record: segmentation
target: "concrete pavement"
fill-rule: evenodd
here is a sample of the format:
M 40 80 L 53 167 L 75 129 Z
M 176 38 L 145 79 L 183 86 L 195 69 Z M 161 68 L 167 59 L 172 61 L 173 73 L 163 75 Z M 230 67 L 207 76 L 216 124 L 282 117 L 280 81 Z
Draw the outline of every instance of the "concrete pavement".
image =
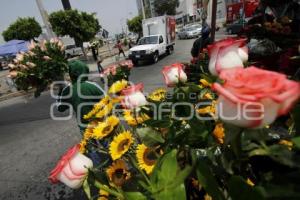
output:
M 49 93 L 45 93 L 37 99 L 27 99 L 21 98 L 13 99 L 0 103 L 0 200 L 56 200 L 60 199 L 69 200 L 77 200 L 85 198 L 81 190 L 73 191 L 65 187 L 61 184 L 56 185 L 52 185 L 48 182 L 47 178 L 50 171 L 56 164 L 61 155 L 70 147 L 80 140 L 80 135 L 74 119 L 67 121 L 54 121 L 50 118 L 49 109 L 54 100 L 50 98 Z M 135 83 L 142 82 L 145 84 L 145 92 L 149 92 L 156 88 L 165 86 L 161 72 L 163 66 L 171 64 L 177 61 L 189 62 L 190 58 L 190 50 L 194 40 L 181 40 L 176 42 L 175 52 L 171 55 L 163 58 L 156 64 L 147 64 L 139 66 L 133 69 L 130 79 Z M 96 71 L 93 67 L 91 71 Z

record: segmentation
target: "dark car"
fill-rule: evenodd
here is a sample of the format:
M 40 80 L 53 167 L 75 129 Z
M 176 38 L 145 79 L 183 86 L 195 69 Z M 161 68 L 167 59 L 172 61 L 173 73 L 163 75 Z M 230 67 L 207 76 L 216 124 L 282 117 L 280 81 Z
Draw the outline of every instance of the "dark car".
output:
M 240 32 L 247 23 L 245 20 L 238 20 L 232 23 L 233 24 L 228 24 L 226 28 L 227 33 L 230 34 L 236 34 Z

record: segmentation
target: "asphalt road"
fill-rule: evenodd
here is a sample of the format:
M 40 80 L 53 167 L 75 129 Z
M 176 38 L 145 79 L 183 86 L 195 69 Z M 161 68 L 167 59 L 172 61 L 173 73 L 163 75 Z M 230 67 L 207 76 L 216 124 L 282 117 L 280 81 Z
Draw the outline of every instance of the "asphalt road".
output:
M 67 199 L 74 200 L 85 199 L 81 190 L 75 191 L 65 188 L 62 184 L 52 185 L 48 182 L 47 178 L 50 171 L 56 164 L 61 155 L 70 147 L 79 141 L 81 137 L 74 119 L 67 121 L 56 121 L 52 120 L 49 113 L 50 107 L 54 100 L 47 93 L 36 99 L 31 99 L 17 98 L 4 102 L 0 102 L 0 200 L 50 200 Z M 149 92 L 154 89 L 165 85 L 161 71 L 164 66 L 180 61 L 188 62 L 190 59 L 190 50 L 194 40 L 181 40 L 176 42 L 175 52 L 172 55 L 161 58 L 158 63 L 140 65 L 132 70 L 131 81 L 136 83 L 143 82 L 145 86 L 145 92 Z

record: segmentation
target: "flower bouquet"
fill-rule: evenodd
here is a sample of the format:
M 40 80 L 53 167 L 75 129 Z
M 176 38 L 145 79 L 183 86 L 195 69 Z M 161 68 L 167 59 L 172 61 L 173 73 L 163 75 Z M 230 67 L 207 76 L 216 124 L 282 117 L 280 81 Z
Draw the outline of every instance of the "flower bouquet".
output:
M 285 75 L 260 69 L 253 66 L 246 66 L 248 56 L 245 40 L 229 38 L 215 43 L 208 48 L 209 61 L 205 67 L 211 73 L 201 73 L 198 82 L 189 82 L 189 77 L 184 71 L 184 65 L 179 63 L 164 67 L 162 73 L 168 88 L 160 88 L 147 95 L 143 95 L 143 84 L 132 85 L 125 79 L 114 81 L 106 95 L 84 119 L 91 121 L 85 131 L 82 141 L 66 154 L 51 173 L 49 179 L 54 183 L 60 181 L 74 189 L 82 186 L 89 199 L 171 199 L 215 199 L 219 200 L 228 199 L 297 199 L 300 195 L 300 154 L 300 138 L 299 133 L 300 107 L 296 104 L 300 96 L 300 83 L 289 79 Z M 285 124 L 278 124 L 276 119 L 284 115 L 287 119 Z
M 64 80 L 64 74 L 68 71 L 67 62 L 65 58 L 64 47 L 61 41 L 56 39 L 52 39 L 49 41 L 43 41 L 38 44 L 32 41 L 29 46 L 29 51 L 25 53 L 21 53 L 17 54 L 16 59 L 14 59 L 14 63 L 9 65 L 10 69 L 9 76 L 13 79 L 19 90 L 25 90 L 34 89 L 36 97 L 40 95 L 53 81 L 60 81 Z

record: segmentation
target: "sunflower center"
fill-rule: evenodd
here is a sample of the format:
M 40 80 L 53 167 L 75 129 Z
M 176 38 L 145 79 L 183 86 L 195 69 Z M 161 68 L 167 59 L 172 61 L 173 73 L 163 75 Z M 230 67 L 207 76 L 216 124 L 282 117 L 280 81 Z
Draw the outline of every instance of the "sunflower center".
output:
M 118 151 L 120 152 L 124 151 L 126 147 L 127 147 L 129 143 L 129 139 L 124 139 L 126 140 L 121 141 L 118 146 Z
M 107 134 L 111 132 L 113 127 L 111 125 L 107 125 L 103 130 L 104 133 Z
M 120 186 L 124 184 L 126 180 L 126 176 L 127 176 L 125 172 L 124 174 L 124 169 L 116 169 L 112 177 L 112 181 L 118 186 Z
M 154 165 L 157 159 L 157 155 L 156 155 L 155 151 L 148 149 L 146 149 L 143 156 L 143 161 L 144 159 L 145 164 L 149 166 Z

